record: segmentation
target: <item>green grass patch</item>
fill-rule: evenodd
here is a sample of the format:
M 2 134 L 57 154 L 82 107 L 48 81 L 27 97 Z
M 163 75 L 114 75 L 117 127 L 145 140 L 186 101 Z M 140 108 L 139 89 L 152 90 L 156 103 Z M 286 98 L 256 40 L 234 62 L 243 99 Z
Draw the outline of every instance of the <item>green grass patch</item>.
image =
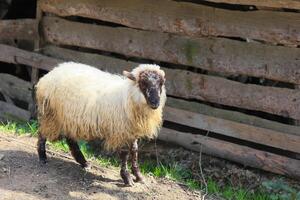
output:
M 69 151 L 69 147 L 66 142 L 65 139 L 60 141 L 54 142 L 48 142 L 47 140 L 47 144 L 52 147 L 52 148 L 57 149 L 66 153 L 70 152 Z
M 33 120 L 31 121 L 22 123 L 12 122 L 5 122 L 7 123 L 0 122 L 0 130 L 1 132 L 17 134 L 18 135 L 25 134 L 29 134 L 33 136 L 36 136 L 38 131 L 38 125 L 37 121 Z
M 157 163 L 157 161 L 148 159 L 150 160 L 143 160 L 140 164 L 141 173 L 157 177 L 170 179 L 181 183 L 193 190 L 201 190 L 205 192 L 206 188 L 209 194 L 213 194 L 229 200 L 291 200 L 300 200 L 300 192 L 288 186 L 283 182 L 264 182 L 261 187 L 261 188 L 253 192 L 249 192 L 246 188 L 240 187 L 236 188 L 229 184 L 221 188 L 216 181 L 210 178 L 207 178 L 206 185 L 201 181 L 200 180 L 199 175 L 195 176 L 189 169 L 186 169 L 174 162 L 166 163 Z M 0 123 L 0 132 L 8 133 L 17 135 L 28 134 L 32 136 L 37 136 L 38 128 L 37 120 L 24 123 L 10 122 L 4 123 Z M 83 154 L 87 158 L 104 167 L 114 166 L 119 168 L 119 162 L 115 157 L 109 156 L 95 155 L 87 142 L 83 141 L 79 141 L 78 143 Z M 47 142 L 48 145 L 53 148 L 65 152 L 69 152 L 69 148 L 65 140 L 63 140 L 56 142 Z

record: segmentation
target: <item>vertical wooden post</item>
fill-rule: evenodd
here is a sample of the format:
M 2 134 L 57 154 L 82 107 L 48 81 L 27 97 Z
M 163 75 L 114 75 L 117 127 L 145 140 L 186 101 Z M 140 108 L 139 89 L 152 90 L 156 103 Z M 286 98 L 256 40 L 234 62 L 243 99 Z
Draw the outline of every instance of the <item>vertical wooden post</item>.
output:
M 294 125 L 296 126 L 300 126 L 300 120 L 294 120 Z M 300 85 L 295 85 L 295 90 L 300 90 Z M 300 156 L 298 155 L 297 154 L 297 158 L 300 159 Z M 299 112 L 300 112 L 300 111 L 299 110 Z
M 294 123 L 296 126 L 300 126 L 300 120 L 295 120 Z M 300 85 L 295 85 L 295 89 L 297 90 L 300 90 Z M 300 111 L 299 110 L 299 112 L 300 112 Z
M 31 70 L 31 75 L 32 93 L 32 98 L 33 98 L 32 102 L 29 106 L 28 108 L 31 114 L 31 118 L 36 118 L 36 104 L 34 94 L 35 96 L 34 90 L 35 85 L 37 82 L 39 78 L 39 72 L 38 68 L 32 67 Z M 41 11 L 40 6 L 40 2 L 39 0 L 37 1 L 36 10 L 36 29 L 37 29 L 39 34 L 38 35 L 34 42 L 34 51 L 39 51 L 40 47 L 40 35 L 39 26 L 42 14 Z

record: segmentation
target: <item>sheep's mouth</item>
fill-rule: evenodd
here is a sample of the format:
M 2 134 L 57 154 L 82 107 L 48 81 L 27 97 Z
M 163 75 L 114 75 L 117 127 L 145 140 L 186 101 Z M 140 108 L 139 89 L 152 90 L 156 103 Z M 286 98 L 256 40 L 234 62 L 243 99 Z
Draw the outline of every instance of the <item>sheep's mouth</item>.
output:
M 156 109 L 159 107 L 160 103 L 160 98 L 157 96 L 153 97 L 153 96 L 149 98 L 147 98 L 147 104 L 151 107 L 149 108 Z
M 159 103 L 153 104 L 149 103 L 151 104 L 148 104 L 150 107 L 151 108 L 154 110 L 158 108 L 159 107 Z

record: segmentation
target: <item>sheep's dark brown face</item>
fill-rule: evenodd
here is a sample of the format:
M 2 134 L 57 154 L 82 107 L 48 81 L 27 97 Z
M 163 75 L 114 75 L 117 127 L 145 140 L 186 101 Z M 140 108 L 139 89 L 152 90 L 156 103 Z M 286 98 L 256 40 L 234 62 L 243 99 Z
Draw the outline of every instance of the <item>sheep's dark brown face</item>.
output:
M 146 100 L 148 105 L 153 109 L 157 109 L 159 107 L 160 103 L 160 97 L 165 80 L 165 78 L 155 71 L 143 71 L 145 72 L 141 72 L 139 76 L 138 83 L 140 89 L 144 96 Z

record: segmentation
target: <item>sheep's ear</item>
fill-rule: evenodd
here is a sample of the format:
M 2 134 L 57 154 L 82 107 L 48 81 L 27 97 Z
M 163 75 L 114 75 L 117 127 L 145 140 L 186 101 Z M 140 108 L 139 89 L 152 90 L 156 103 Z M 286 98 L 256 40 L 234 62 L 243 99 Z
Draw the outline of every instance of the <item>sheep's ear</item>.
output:
M 123 75 L 130 79 L 130 80 L 135 81 L 136 81 L 136 80 L 135 76 L 131 73 L 127 71 L 123 71 Z

